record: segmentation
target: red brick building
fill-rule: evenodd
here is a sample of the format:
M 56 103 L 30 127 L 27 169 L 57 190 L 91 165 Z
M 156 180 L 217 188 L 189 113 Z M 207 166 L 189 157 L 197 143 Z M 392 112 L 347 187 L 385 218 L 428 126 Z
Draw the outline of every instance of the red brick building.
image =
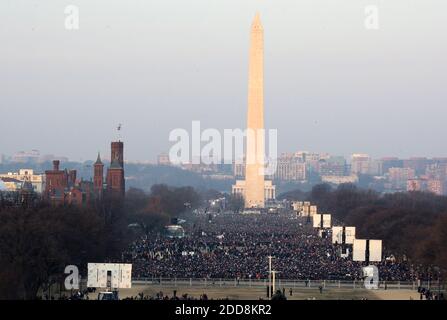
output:
M 107 171 L 106 184 L 104 184 L 104 165 L 101 160 L 99 152 L 96 161 L 93 166 L 93 181 L 76 181 L 76 170 L 59 170 L 60 160 L 53 161 L 53 169 L 45 171 L 46 181 L 45 191 L 43 197 L 55 205 L 65 204 L 82 205 L 87 203 L 93 198 L 101 200 L 106 192 L 108 196 L 122 198 L 125 194 L 124 161 L 123 149 L 124 150 L 123 142 L 120 141 L 111 143 L 111 164 Z
M 81 188 L 77 187 L 73 187 L 66 195 L 65 203 L 66 203 L 79 206 L 84 204 L 87 203 L 86 195 Z
M 93 176 L 94 193 L 96 198 L 100 199 L 103 197 L 104 185 L 104 165 L 101 160 L 100 155 L 98 152 L 98 156 L 96 161 L 94 165 L 94 178 Z
M 59 170 L 60 160 L 53 160 L 53 169 L 45 171 L 46 181 L 43 197 L 54 205 L 69 204 L 81 205 L 87 203 L 91 197 L 92 189 L 90 186 L 92 182 L 84 181 L 80 181 L 76 180 L 77 174 L 76 170 Z
M 75 174 L 71 173 L 70 178 L 67 170 L 59 170 L 60 160 L 53 160 L 53 169 L 45 171 L 46 180 L 45 185 L 44 198 L 48 200 L 54 204 L 61 204 L 65 203 L 65 193 L 69 187 L 69 180 L 73 179 L 73 175 L 75 178 Z
M 121 168 L 122 167 L 123 169 L 124 165 L 124 157 L 123 148 L 124 150 L 123 142 L 119 141 L 117 141 L 111 143 L 111 162 L 114 162 L 112 161 L 117 160 Z
M 106 184 L 104 184 L 104 165 L 102 162 L 99 153 L 94 166 L 94 179 L 93 177 L 94 193 L 96 198 L 101 199 L 106 194 L 111 197 L 124 197 L 125 193 L 124 163 L 124 146 L 122 141 L 111 142 L 111 161 L 110 166 L 107 170 L 106 178 L 105 180 Z
M 124 163 L 123 150 L 123 141 L 111 142 L 111 163 L 109 168 L 107 172 L 107 193 L 113 197 L 124 197 L 125 193 Z

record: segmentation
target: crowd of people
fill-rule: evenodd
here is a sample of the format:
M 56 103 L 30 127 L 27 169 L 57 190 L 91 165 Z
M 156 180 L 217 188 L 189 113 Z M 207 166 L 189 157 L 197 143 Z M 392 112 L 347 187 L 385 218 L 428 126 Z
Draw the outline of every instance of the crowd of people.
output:
M 164 294 L 163 291 L 158 292 L 154 295 L 146 295 L 142 292 L 137 295 L 138 296 L 133 296 L 125 298 L 124 300 L 200 300 L 204 301 L 208 300 L 208 297 L 206 293 L 201 294 L 199 297 L 195 297 L 186 293 L 179 295 L 178 295 L 176 290 L 174 290 L 172 295 Z
M 442 292 L 433 291 L 429 289 L 421 287 L 418 287 L 418 292 L 420 295 L 420 300 L 445 300 L 444 293 Z
M 185 236 L 181 238 L 170 238 L 161 233 L 150 233 L 135 241 L 123 255 L 127 261 L 133 264 L 133 278 L 197 278 L 220 279 L 267 279 L 269 274 L 268 256 L 272 257 L 272 265 L 281 279 L 320 280 L 353 280 L 362 279 L 362 264 L 349 258 L 342 258 L 339 253 L 340 248 L 332 244 L 330 237 L 322 239 L 305 218 L 294 217 L 288 214 L 275 214 L 249 215 L 224 213 L 216 215 L 196 215 L 188 218 L 183 225 Z M 380 281 L 412 281 L 426 277 L 409 263 L 386 260 L 375 264 L 379 267 Z

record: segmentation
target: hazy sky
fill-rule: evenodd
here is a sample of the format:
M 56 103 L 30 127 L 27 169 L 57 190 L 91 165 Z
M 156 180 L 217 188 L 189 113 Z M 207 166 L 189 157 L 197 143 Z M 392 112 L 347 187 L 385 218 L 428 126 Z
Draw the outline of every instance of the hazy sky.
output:
M 447 18 L 447 2 L 442 0 L 268 0 L 70 0 L 1 0 L 0 5 L 0 153 L 11 154 L 20 150 L 38 149 L 43 153 L 65 155 L 74 160 L 94 159 L 98 150 L 109 155 L 109 142 L 116 137 L 115 126 L 122 122 L 126 158 L 132 160 L 154 160 L 158 153 L 169 150 L 168 132 L 175 128 L 191 129 L 191 120 L 201 120 L 203 128 L 244 128 L 246 119 L 249 28 L 255 13 L 259 9 L 265 30 L 265 119 L 267 128 L 278 128 L 279 151 L 305 150 L 345 155 L 355 152 L 364 152 L 376 156 L 447 156 Z M 66 31 L 64 8 L 72 3 L 80 8 L 80 30 Z M 364 25 L 366 5 L 378 5 L 380 30 L 367 30 Z

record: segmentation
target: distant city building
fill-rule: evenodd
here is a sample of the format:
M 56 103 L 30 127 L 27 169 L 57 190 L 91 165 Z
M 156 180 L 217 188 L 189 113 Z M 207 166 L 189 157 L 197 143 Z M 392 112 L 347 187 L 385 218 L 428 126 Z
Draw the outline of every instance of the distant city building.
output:
M 295 153 L 295 157 L 296 156 L 303 159 L 302 161 L 306 164 L 306 168 L 309 173 L 315 173 L 319 174 L 320 170 L 320 163 L 324 161 L 327 161 L 330 157 L 330 155 L 326 153 L 316 153 L 302 152 L 299 152 Z
M 56 156 L 52 154 L 47 154 L 39 157 L 38 162 L 42 163 L 43 162 L 49 162 L 54 160 L 58 160 L 63 162 L 67 162 L 70 160 L 66 157 L 60 156 Z
M 435 157 L 431 159 L 432 161 L 432 163 L 437 164 L 442 164 L 447 165 L 447 157 Z
M 20 151 L 14 154 L 11 161 L 21 163 L 26 163 L 37 162 L 40 156 L 40 152 L 37 150 L 33 150 L 29 151 Z
M 442 195 L 446 194 L 445 189 L 445 182 L 442 180 L 432 180 L 432 179 L 427 181 L 427 191 L 431 192 L 437 195 Z
M 199 163 L 183 163 L 181 166 L 182 169 L 190 171 L 201 174 L 211 174 L 219 172 L 219 167 L 218 165 L 213 163 L 209 164 L 208 164 L 201 162 Z
M 415 170 L 412 168 L 404 167 L 406 168 L 390 168 L 388 172 L 388 179 L 390 184 L 392 188 L 399 190 L 406 190 L 408 186 L 407 185 L 407 180 L 411 180 L 416 178 Z
M 28 206 L 35 202 L 38 198 L 38 194 L 33 190 L 32 184 L 28 181 L 22 181 L 12 178 L 8 177 L 0 178 L 0 206 Z
M 379 160 L 371 159 L 369 167 L 369 172 L 368 174 L 372 176 L 377 176 L 382 175 L 381 170 L 381 164 Z
M 38 193 L 42 193 L 44 188 L 45 178 L 46 177 L 42 174 L 35 174 L 33 169 L 20 169 L 19 172 L 14 172 L 16 173 L 9 172 L 6 174 L 0 174 L 0 178 L 11 178 L 17 180 L 22 184 L 26 181 L 30 182 L 34 192 Z
M 319 174 L 322 176 L 345 176 L 346 174 L 346 169 L 347 165 L 346 160 L 344 157 L 340 156 L 334 157 L 336 156 L 332 156 L 327 159 L 321 159 L 319 162 Z
M 288 155 L 286 154 L 279 157 L 276 162 L 276 169 L 274 174 L 271 178 L 278 181 L 306 181 L 306 164 L 302 162 L 300 158 L 293 155 Z
M 439 195 L 446 195 L 447 191 L 446 187 L 446 182 L 445 180 L 433 179 L 417 178 L 415 179 L 409 179 L 407 182 L 407 191 L 424 191 L 433 193 Z
M 55 160 L 64 161 L 68 161 L 68 158 L 66 157 L 61 156 L 57 156 L 50 154 L 41 155 L 39 150 L 33 150 L 29 151 L 20 151 L 15 153 L 11 158 L 7 159 L 9 162 L 16 163 L 41 163 Z M 3 159 L 0 163 L 2 162 L 6 162 L 6 157 L 3 157 Z
M 403 161 L 403 167 L 409 168 L 413 169 L 416 175 L 420 175 L 425 174 L 427 168 L 432 162 L 432 160 L 430 160 L 424 157 L 412 157 L 412 158 L 404 160 Z
M 20 190 L 23 182 L 15 178 L 4 176 L 5 177 L 0 177 L 0 181 L 2 182 L 2 187 L 4 190 L 5 191 L 12 191 L 10 192 L 18 191 Z
M 274 200 L 276 197 L 276 186 L 274 185 L 273 184 L 271 180 L 265 180 L 264 183 L 264 202 L 268 202 Z M 232 194 L 242 196 L 244 199 L 246 191 L 246 187 L 245 180 L 237 180 L 235 184 L 232 187 Z
M 306 151 L 298 151 L 293 153 L 294 158 L 299 159 L 299 161 L 305 163 L 306 161 L 306 156 L 310 153 Z M 320 158 L 319 154 L 318 157 L 319 158 Z
M 386 174 L 389 170 L 391 168 L 402 168 L 403 166 L 403 160 L 400 159 L 396 157 L 385 157 L 378 160 L 379 166 L 379 174 L 377 175 L 382 175 Z
M 429 179 L 445 181 L 447 176 L 447 163 L 439 162 L 435 163 L 427 166 L 425 173 L 425 174 L 428 178 Z
M 235 178 L 231 175 L 219 174 L 211 174 L 207 175 L 203 175 L 204 178 L 214 180 L 223 181 L 227 180 L 229 181 L 233 181 L 234 179 Z
M 351 159 L 351 174 L 358 175 L 362 174 L 363 175 L 369 175 L 370 173 L 371 157 L 367 154 L 352 154 Z
M 273 175 L 268 176 L 268 178 L 277 181 L 305 181 L 307 174 L 306 169 L 306 165 L 301 157 L 296 156 L 296 154 L 283 154 L 276 159 L 276 169 Z M 233 163 L 233 174 L 236 179 L 243 179 L 245 176 L 245 168 L 246 166 L 245 162 L 239 161 Z
M 245 177 L 245 161 L 234 161 L 233 164 L 233 174 L 236 179 L 241 179 Z
M 171 165 L 170 159 L 168 154 L 166 153 L 161 153 L 163 154 L 158 155 L 157 160 L 157 164 L 159 165 L 163 165 L 167 166 Z
M 411 179 L 407 180 L 407 191 L 411 192 L 416 191 L 423 191 L 427 190 L 427 181 L 424 179 L 420 179 L 416 178 L 418 179 Z
M 1 177 L 0 180 L 0 192 L 7 192 L 9 191 L 7 185 L 6 186 L 5 181 L 4 183 Z
M 356 175 L 350 175 L 348 176 L 322 176 L 321 178 L 322 182 L 338 185 L 341 184 L 350 183 L 354 184 L 358 182 L 358 176 Z

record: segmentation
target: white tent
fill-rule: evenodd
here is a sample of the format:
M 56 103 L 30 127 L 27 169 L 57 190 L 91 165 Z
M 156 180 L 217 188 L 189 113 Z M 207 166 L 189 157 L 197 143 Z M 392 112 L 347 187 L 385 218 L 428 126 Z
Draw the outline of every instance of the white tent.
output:
M 87 286 L 95 288 L 112 288 L 116 289 L 121 288 L 131 288 L 131 278 L 132 264 L 124 264 L 102 263 L 88 263 L 88 273 Z
M 355 239 L 353 245 L 353 261 L 366 261 L 366 253 L 369 249 L 369 262 L 378 262 L 382 261 L 382 240 L 373 240 L 359 239 Z
M 322 228 L 331 228 L 331 215 L 329 214 L 316 214 L 314 215 L 313 216 L 313 227 L 316 228 L 321 228 L 321 220 L 323 223 Z
M 332 228 L 332 243 L 335 244 L 335 243 L 342 244 L 343 242 L 343 227 L 341 226 L 335 226 L 333 227 Z M 356 229 L 355 227 L 345 227 L 345 244 L 353 244 L 354 242 L 355 237 Z

